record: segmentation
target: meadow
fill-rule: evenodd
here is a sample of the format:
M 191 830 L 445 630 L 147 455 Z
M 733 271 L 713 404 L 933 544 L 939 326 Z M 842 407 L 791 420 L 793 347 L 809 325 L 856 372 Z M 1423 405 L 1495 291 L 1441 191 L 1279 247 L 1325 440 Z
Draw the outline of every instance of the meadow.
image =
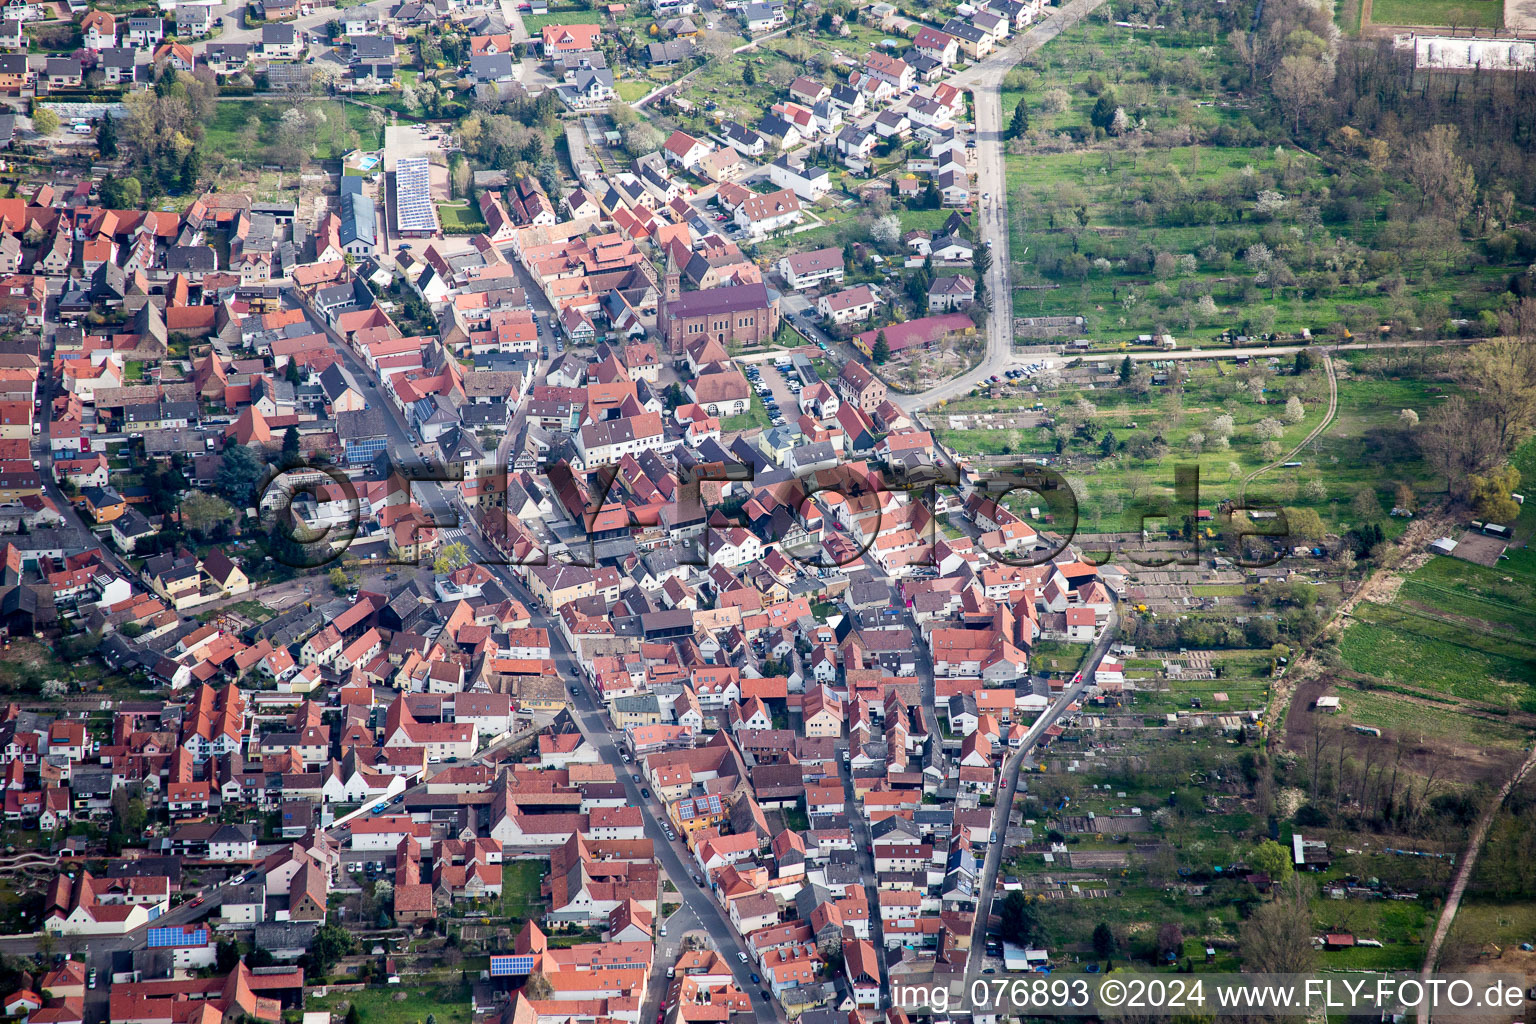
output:
M 324 119 L 312 118 L 313 158 L 320 160 L 337 159 L 354 148 L 377 148 L 382 142 L 370 123 L 367 109 L 355 104 L 319 100 L 275 101 L 220 102 L 213 116 L 205 125 L 204 146 L 210 151 L 251 164 L 273 162 L 279 126 L 284 113 L 297 106 L 309 112 L 322 114 Z
M 1523 549 L 1493 569 L 1439 555 L 1409 576 L 1390 606 L 1366 602 L 1354 611 L 1354 622 L 1344 631 L 1340 647 L 1346 666 L 1380 680 L 1504 708 L 1536 712 L 1536 557 Z
M 1046 458 L 1075 485 L 1080 513 L 1079 533 L 1111 533 L 1140 528 L 1128 510 L 1138 502 L 1172 499 L 1176 467 L 1194 465 L 1200 469 L 1200 507 L 1209 508 L 1240 493 L 1243 478 L 1272 461 L 1264 455 L 1259 424 L 1266 419 L 1281 421 L 1280 447 L 1287 454 L 1324 420 L 1328 406 L 1328 382 L 1319 367 L 1294 376 L 1291 360 L 1270 366 L 1257 360 L 1244 368 L 1226 360 L 1200 360 L 1164 367 L 1154 363 L 1150 373 L 1183 373 L 1183 380 L 1149 388 L 1072 384 L 1011 398 L 969 397 L 950 402 L 936 416 L 939 438 L 962 454 L 1012 453 L 1027 458 Z M 1338 382 L 1338 409 L 1327 429 L 1293 458 L 1299 467 L 1275 469 L 1255 479 L 1248 487 L 1248 500 L 1316 511 L 1326 528 L 1342 530 L 1359 520 L 1352 506 L 1359 490 L 1370 490 L 1383 509 L 1391 508 L 1399 482 L 1427 497 L 1444 489 L 1411 451 L 1402 452 L 1398 416 L 1405 407 L 1423 414 L 1439 400 L 1439 387 L 1420 381 L 1343 373 Z M 968 421 L 963 429 L 947 427 L 949 414 L 1013 414 L 1038 402 L 1071 439 L 1058 452 L 1055 432 L 1045 427 L 989 428 Z M 1212 442 L 1219 416 L 1231 416 L 1233 430 L 1226 448 Z M 1296 424 L 1283 421 L 1288 397 L 1300 397 L 1305 415 Z M 1126 445 L 1112 459 L 1102 456 L 1105 434 Z M 1119 365 L 1115 356 L 1096 354 L 1104 375 L 1114 373 Z M 1404 521 L 1387 519 L 1381 524 L 1389 537 L 1401 531 Z M 1390 475 L 1382 472 L 1387 450 L 1395 451 Z
M 1373 0 L 1371 7 L 1371 23 L 1377 25 L 1424 26 L 1493 29 L 1503 27 L 1503 5 L 1499 0 Z

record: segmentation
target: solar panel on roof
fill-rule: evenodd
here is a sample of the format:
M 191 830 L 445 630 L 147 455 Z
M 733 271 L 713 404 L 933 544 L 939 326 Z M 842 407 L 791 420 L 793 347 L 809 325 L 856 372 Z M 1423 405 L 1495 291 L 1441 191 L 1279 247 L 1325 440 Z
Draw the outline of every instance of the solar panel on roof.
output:
M 396 215 L 398 230 L 413 232 L 432 232 L 438 229 L 438 217 L 430 195 L 430 164 L 426 157 L 401 158 L 397 163 L 395 187 Z
M 204 928 L 189 933 L 181 927 L 172 926 L 168 927 L 149 928 L 147 934 L 147 945 L 151 948 L 159 948 L 183 945 L 207 945 L 209 932 Z
M 489 972 L 492 977 L 500 977 L 532 974 L 535 957 L 531 955 L 494 955 L 490 957 Z

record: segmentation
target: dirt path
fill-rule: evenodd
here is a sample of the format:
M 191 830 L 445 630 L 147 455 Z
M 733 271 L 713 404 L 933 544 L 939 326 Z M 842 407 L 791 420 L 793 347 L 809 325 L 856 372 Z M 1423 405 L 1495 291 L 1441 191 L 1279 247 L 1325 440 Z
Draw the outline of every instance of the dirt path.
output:
M 1239 495 L 1240 504 L 1245 503 L 1247 486 L 1252 480 L 1274 468 L 1294 459 L 1296 455 L 1309 445 L 1331 425 L 1337 412 L 1338 400 L 1337 380 L 1331 357 L 1324 352 L 1322 358 L 1329 385 L 1329 405 L 1324 419 L 1298 444 L 1290 451 L 1269 464 L 1255 470 L 1243 479 Z
M 1470 879 L 1486 835 L 1505 800 L 1513 789 L 1536 764 L 1536 746 L 1526 759 L 1505 782 L 1496 799 L 1491 802 L 1478 822 L 1457 865 L 1456 874 L 1425 957 L 1422 976 L 1426 978 L 1432 973 L 1437 963 L 1441 948 L 1453 922 L 1466 887 Z
M 1424 549 L 1430 538 L 1443 535 L 1452 520 L 1441 514 L 1433 514 L 1412 522 L 1396 543 L 1404 556 L 1389 566 L 1382 566 L 1370 572 L 1358 587 L 1337 605 L 1323 631 L 1332 630 L 1350 618 L 1355 608 L 1364 600 L 1387 604 L 1396 596 L 1406 575 L 1426 562 L 1430 556 Z M 1314 677 L 1318 667 L 1309 652 L 1296 659 L 1288 673 L 1274 684 L 1265 718 L 1279 729 L 1283 738 L 1291 699 L 1296 688 Z

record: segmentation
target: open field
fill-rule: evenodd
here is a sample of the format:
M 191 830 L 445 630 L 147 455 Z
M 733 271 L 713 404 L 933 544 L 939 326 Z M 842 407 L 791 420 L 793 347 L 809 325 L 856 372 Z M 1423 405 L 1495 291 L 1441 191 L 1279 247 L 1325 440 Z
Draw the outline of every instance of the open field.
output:
M 1317 369 L 1296 377 L 1285 363 L 1271 368 L 1256 361 L 1245 368 L 1214 360 L 1179 364 L 1177 369 L 1154 366 L 1151 372 L 1183 375 L 1161 386 L 1064 383 L 1056 389 L 1009 398 L 965 398 L 947 404 L 937 422 L 955 414 L 1007 416 L 1040 402 L 1054 427 L 992 428 L 984 418 L 962 430 L 940 425 L 939 437 L 963 454 L 1008 454 L 1050 459 L 1052 465 L 1078 484 L 1079 533 L 1107 533 L 1139 529 L 1136 503 L 1172 500 L 1176 467 L 1199 466 L 1201 507 L 1236 497 L 1242 478 L 1267 463 L 1260 434 L 1267 419 L 1280 425 L 1279 447 L 1288 452 L 1324 419 L 1328 396 L 1326 377 Z M 1327 529 L 1343 530 L 1357 518 L 1351 505 L 1360 489 L 1372 490 L 1382 508 L 1390 508 L 1399 481 L 1428 496 L 1443 487 L 1404 444 L 1396 419 L 1404 407 L 1424 413 L 1439 401 L 1438 388 L 1420 381 L 1341 375 L 1338 414 L 1329 428 L 1295 458 L 1300 467 L 1274 471 L 1258 479 L 1248 490 L 1250 500 L 1316 511 Z M 1302 401 L 1303 417 L 1294 424 L 1284 421 L 1286 402 L 1293 395 Z M 1225 447 L 1215 441 L 1220 417 L 1231 417 L 1232 431 Z M 1099 381 L 1118 370 L 1117 357 L 1102 355 Z M 1386 520 L 1382 526 L 1390 537 L 1403 529 L 1403 520 Z M 1113 458 L 1104 457 L 1105 436 L 1112 436 L 1118 450 Z M 1381 471 L 1390 460 L 1391 474 Z
M 1503 8 L 1501 0 L 1372 0 L 1371 24 L 1394 26 L 1421 26 L 1496 29 L 1503 25 Z
M 1514 752 L 1528 740 L 1528 732 L 1513 724 L 1489 717 L 1475 717 L 1460 712 L 1454 703 L 1429 700 L 1383 688 L 1361 690 L 1346 686 L 1338 691 L 1341 704 L 1340 721 L 1349 725 L 1372 726 L 1392 733 L 1418 736 L 1427 741 L 1463 741 L 1474 731 L 1484 748 L 1501 747 Z
M 1494 570 L 1439 555 L 1408 577 L 1391 605 L 1367 603 L 1356 609 L 1354 622 L 1343 635 L 1340 649 L 1349 668 L 1377 678 L 1502 707 L 1536 712 L 1536 568 L 1528 550 L 1521 553 Z
M 527 31 L 536 37 L 546 25 L 601 24 L 602 18 L 588 11 L 563 11 L 539 15 L 524 14 L 521 19 Z
M 1510 270 L 1451 255 L 1469 250 L 1463 243 L 1433 247 L 1394 217 L 1393 184 L 1385 180 L 1341 198 L 1341 179 L 1349 164 L 1326 149 L 1319 156 L 1286 146 L 1250 144 L 1271 129 L 1251 98 L 1223 86 L 1243 79 L 1231 49 L 1198 32 L 1161 31 L 1156 37 L 1094 18 L 1038 54 L 1004 87 L 1005 118 L 1022 97 L 1031 118 L 1027 141 L 1010 145 L 1007 172 L 1015 316 L 1084 315 L 1090 337 L 1110 343 L 1164 330 L 1179 336 L 1212 336 L 1229 327 L 1249 333 L 1375 329 L 1381 322 L 1443 321 L 1441 310 L 1472 318 L 1495 307 Z M 1090 113 L 1102 95 L 1111 95 L 1137 123 L 1136 144 L 1126 147 L 1089 123 Z M 1400 0 L 1403 13 L 1467 9 L 1460 25 L 1487 24 L 1499 16 L 1495 0 Z M 1338 274 L 1337 254 L 1390 260 L 1410 286 L 1411 296 L 1383 290 L 1372 272 Z M 1389 22 L 1379 1 L 1372 19 Z
M 292 101 L 222 102 L 218 104 L 213 117 L 206 123 L 204 144 L 209 150 L 250 163 L 273 163 L 279 126 L 284 113 L 296 106 Z M 377 145 L 376 136 L 368 122 L 368 110 L 356 105 L 330 101 L 302 100 L 296 105 L 305 110 L 323 114 L 325 119 L 314 127 L 312 152 L 315 159 L 335 159 L 363 144 Z

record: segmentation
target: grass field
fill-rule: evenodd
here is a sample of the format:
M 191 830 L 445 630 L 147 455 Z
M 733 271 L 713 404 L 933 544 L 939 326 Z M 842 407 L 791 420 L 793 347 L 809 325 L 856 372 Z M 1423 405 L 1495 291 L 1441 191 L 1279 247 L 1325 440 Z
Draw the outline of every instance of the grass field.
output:
M 220 102 L 214 115 L 205 125 L 204 146 L 209 150 L 250 163 L 273 163 L 271 151 L 282 115 L 296 104 L 291 101 L 259 101 L 255 102 Z M 371 145 L 376 144 L 376 134 L 368 123 L 367 110 L 354 104 L 315 100 L 298 102 L 305 110 L 317 110 L 324 115 L 324 121 L 315 128 L 313 157 L 322 160 L 337 158 L 366 141 Z
M 1372 0 L 1371 23 L 1378 25 L 1424 26 L 1495 29 L 1502 26 L 1502 0 Z
M 1088 645 L 1053 641 L 1041 641 L 1035 647 L 1030 660 L 1035 671 L 1046 670 L 1059 673 L 1072 673 L 1077 671 L 1089 649 Z
M 1011 252 L 1015 265 L 1013 306 L 1016 316 L 1083 315 L 1089 335 L 1108 343 L 1166 329 L 1180 337 L 1213 336 L 1228 327 L 1249 325 L 1249 331 L 1324 330 L 1339 322 L 1361 330 L 1403 308 L 1368 274 L 1345 278 L 1327 276 L 1325 251 L 1392 251 L 1417 303 L 1472 317 L 1496 304 L 1508 271 L 1395 242 L 1389 236 L 1393 195 L 1381 191 L 1346 218 L 1332 218 L 1309 229 L 1294 222 L 1294 211 L 1324 204 L 1341 168 L 1285 145 L 1158 145 L 1131 153 L 1109 142 L 1062 146 L 1061 133 L 1093 133 L 1088 117 L 1104 78 L 1112 75 L 1117 96 L 1158 97 L 1135 108 L 1150 133 L 1189 126 L 1197 135 L 1228 128 L 1240 133 L 1253 127 L 1246 98 L 1224 91 L 1221 81 L 1235 79 L 1232 49 L 1195 33 L 1161 32 L 1153 42 L 1143 33 L 1094 20 L 1066 33 L 1031 62 L 1030 74 L 1003 92 L 1005 117 L 1021 97 L 1026 101 L 1034 146 L 1011 152 L 1007 160 Z M 1271 229 L 1232 211 L 1271 189 L 1286 197 L 1287 207 L 1269 222 L 1277 229 L 1298 228 L 1307 241 L 1285 257 L 1298 278 L 1321 270 L 1320 287 L 1279 287 L 1246 268 L 1243 254 L 1262 237 L 1277 240 Z M 1403 12 L 1467 8 L 1461 25 L 1492 25 L 1498 16 L 1498 0 L 1400 0 Z M 1181 268 L 1153 274 L 1145 255 L 1156 252 L 1193 258 Z M 1391 23 L 1392 0 L 1384 0 L 1374 8 L 1374 21 Z M 1064 110 L 1047 109 L 1047 93 L 1066 92 Z M 1189 72 L 1171 84 L 1173 65 Z
M 1451 705 L 1428 702 L 1384 689 L 1360 690 L 1342 687 L 1338 692 L 1341 702 L 1341 717 L 1350 725 L 1372 726 L 1397 733 L 1420 736 L 1428 740 L 1465 741 L 1470 732 L 1475 731 L 1480 746 L 1518 748 L 1527 741 L 1527 734 L 1521 729 L 1481 717 L 1474 720 L 1453 710 Z
M 1478 937 L 1479 942 L 1487 942 L 1511 949 L 1524 942 L 1531 942 L 1536 934 L 1536 906 L 1528 902 L 1475 900 L 1469 898 L 1463 901 L 1457 913 L 1456 928 L 1465 930 L 1468 934 Z
M 1341 650 L 1347 664 L 1356 671 L 1382 679 L 1505 707 L 1536 711 L 1536 558 L 1524 549 L 1495 569 L 1438 556 L 1408 577 L 1390 607 L 1367 602 L 1355 611 L 1355 622 L 1343 634 Z
M 615 85 L 615 89 L 619 97 L 627 103 L 632 103 L 642 98 L 650 92 L 654 87 L 651 82 L 635 79 L 619 80 Z
M 543 15 L 522 15 L 522 21 L 529 34 L 538 34 L 545 25 L 601 24 L 602 20 L 599 16 L 590 12 L 554 12 Z
M 468 991 L 444 987 L 392 986 L 388 987 L 372 987 L 353 992 L 341 992 L 323 997 L 309 997 L 304 1005 L 307 1010 L 332 1010 L 343 1003 L 358 1007 L 360 1019 L 371 1024 L 421 1024 L 430 1013 L 439 1024 L 471 1024 L 472 1016 Z
M 504 915 L 525 918 L 535 917 L 542 912 L 544 901 L 540 891 L 542 880 L 549 870 L 549 861 L 541 859 L 531 860 L 508 860 L 503 865 L 503 896 L 501 908 Z
M 451 203 L 439 203 L 437 209 L 444 228 L 450 230 L 467 231 L 484 230 L 486 225 L 479 215 L 479 211 L 469 206 L 468 202 L 459 201 Z

